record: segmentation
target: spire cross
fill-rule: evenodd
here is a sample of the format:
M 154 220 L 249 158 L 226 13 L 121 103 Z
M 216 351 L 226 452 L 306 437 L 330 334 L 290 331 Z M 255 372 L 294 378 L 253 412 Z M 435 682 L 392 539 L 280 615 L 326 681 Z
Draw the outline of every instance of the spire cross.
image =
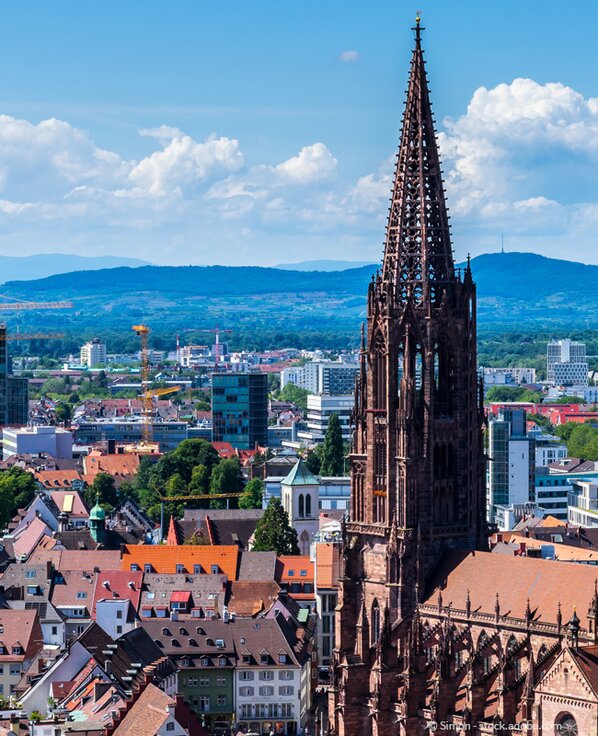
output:
M 426 29 L 420 25 L 421 21 L 421 11 L 417 9 L 415 21 L 416 25 L 411 29 L 415 31 L 415 36 L 416 44 L 419 45 L 421 41 L 421 31 Z

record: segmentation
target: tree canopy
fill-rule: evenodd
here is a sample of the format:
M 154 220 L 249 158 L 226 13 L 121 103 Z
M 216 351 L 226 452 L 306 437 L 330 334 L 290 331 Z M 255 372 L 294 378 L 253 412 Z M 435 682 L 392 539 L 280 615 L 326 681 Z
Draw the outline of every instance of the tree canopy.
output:
M 262 517 L 257 523 L 254 538 L 253 551 L 274 551 L 279 555 L 292 554 L 299 554 L 297 531 L 290 526 L 288 515 L 284 509 L 279 498 L 272 497 Z
M 254 478 L 246 484 L 243 493 L 238 502 L 239 508 L 246 509 L 258 509 L 262 508 L 263 495 L 264 491 L 264 483 L 258 478 Z
M 344 449 L 341 426 L 337 414 L 332 414 L 329 419 L 327 428 L 322 448 L 321 457 L 320 475 L 325 476 L 342 476 L 344 473 Z
M 4 528 L 19 508 L 25 508 L 33 499 L 36 487 L 36 481 L 32 474 L 17 467 L 14 467 L 9 470 L 0 472 L 0 525 Z

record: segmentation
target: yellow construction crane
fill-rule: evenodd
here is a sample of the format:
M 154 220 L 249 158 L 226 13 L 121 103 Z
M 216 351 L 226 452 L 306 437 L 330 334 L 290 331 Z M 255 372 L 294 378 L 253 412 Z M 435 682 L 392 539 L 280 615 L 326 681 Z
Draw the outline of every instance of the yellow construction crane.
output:
M 145 325 L 135 325 L 131 327 L 141 339 L 141 380 L 142 392 L 141 396 L 142 404 L 142 414 L 144 422 L 143 427 L 143 441 L 148 444 L 151 443 L 153 434 L 153 405 L 151 392 L 148 390 L 150 370 L 148 348 L 148 336 L 151 329 Z
M 164 388 L 154 389 L 146 391 L 142 396 L 142 398 L 146 398 L 149 394 L 150 399 L 161 397 L 173 393 L 180 391 L 182 387 L 178 386 L 173 386 Z

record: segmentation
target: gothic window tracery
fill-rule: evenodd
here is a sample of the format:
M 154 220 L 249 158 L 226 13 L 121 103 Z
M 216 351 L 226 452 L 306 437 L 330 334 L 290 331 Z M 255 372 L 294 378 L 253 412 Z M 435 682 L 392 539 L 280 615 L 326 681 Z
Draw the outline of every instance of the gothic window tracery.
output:
M 555 722 L 555 736 L 578 736 L 579 733 L 577 724 L 575 719 L 570 713 L 563 713 Z

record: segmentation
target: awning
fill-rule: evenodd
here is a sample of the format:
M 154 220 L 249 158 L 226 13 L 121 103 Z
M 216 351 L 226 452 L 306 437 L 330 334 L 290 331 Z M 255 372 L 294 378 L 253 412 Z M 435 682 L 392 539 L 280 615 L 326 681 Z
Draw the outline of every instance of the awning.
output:
M 189 603 L 191 596 L 191 591 L 174 591 L 171 596 L 170 601 L 171 603 L 176 602 L 182 602 Z

